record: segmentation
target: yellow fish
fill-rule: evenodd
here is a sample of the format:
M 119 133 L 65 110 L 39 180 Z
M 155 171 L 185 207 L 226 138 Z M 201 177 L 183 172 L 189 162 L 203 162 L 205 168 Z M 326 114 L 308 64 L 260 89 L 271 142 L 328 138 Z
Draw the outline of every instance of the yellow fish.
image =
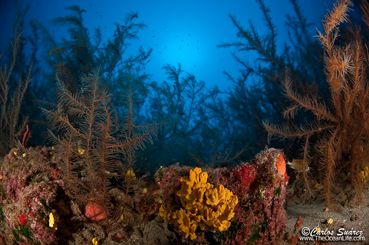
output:
M 309 166 L 307 164 L 303 159 L 293 159 L 293 161 L 291 162 L 287 162 L 287 166 L 288 165 L 293 169 L 298 172 L 306 172 L 310 170 Z

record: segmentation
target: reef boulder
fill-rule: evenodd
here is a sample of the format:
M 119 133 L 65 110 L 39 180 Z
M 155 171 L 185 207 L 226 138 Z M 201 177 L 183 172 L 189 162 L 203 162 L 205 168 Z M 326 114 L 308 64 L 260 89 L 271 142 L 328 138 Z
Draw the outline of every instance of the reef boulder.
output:
M 187 166 L 182 167 L 177 165 L 159 169 L 156 175 L 156 180 L 161 190 L 162 206 L 160 210 L 162 219 L 173 226 L 183 240 L 206 243 L 219 242 L 229 244 L 278 244 L 283 238 L 287 221 L 287 216 L 284 207 L 288 179 L 283 152 L 272 148 L 259 153 L 254 160 L 248 163 L 243 163 L 234 167 L 201 169 L 197 167 L 193 169 Z

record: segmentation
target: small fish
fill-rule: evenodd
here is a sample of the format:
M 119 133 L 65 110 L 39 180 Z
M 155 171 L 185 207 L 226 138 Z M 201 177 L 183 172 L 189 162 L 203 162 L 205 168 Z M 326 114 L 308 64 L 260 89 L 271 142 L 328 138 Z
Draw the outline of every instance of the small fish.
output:
M 303 159 L 293 159 L 292 162 L 287 162 L 287 166 L 288 165 L 293 169 L 298 172 L 306 172 L 310 170 L 309 166 L 305 163 Z

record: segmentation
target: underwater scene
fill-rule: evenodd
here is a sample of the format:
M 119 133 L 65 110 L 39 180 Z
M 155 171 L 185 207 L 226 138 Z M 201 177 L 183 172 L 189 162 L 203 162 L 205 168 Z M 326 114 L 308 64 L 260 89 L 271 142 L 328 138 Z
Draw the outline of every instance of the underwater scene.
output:
M 194 244 L 264 245 L 303 244 L 369 244 L 369 1 L 365 0 L 187 0 L 121 0 L 52 0 L 0 0 L 0 245 L 72 244 L 93 245 L 135 244 L 139 245 Z

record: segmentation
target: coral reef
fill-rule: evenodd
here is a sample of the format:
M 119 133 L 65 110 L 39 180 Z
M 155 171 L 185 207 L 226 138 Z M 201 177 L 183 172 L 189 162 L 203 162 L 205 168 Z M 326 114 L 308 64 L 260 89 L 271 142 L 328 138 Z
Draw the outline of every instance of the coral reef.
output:
M 284 207 L 288 177 L 285 170 L 286 166 L 283 153 L 275 149 L 267 149 L 257 155 L 254 161 L 231 168 L 210 168 L 205 172 L 198 168 L 181 167 L 177 165 L 160 169 L 156 174 L 156 179 L 161 191 L 162 201 L 161 216 L 187 239 L 198 242 L 211 243 L 210 241 L 232 244 L 276 244 L 283 239 L 287 219 Z M 221 216 L 210 216 L 214 213 L 207 213 L 208 206 L 216 207 L 220 213 L 223 205 L 217 206 L 216 205 L 226 203 L 230 208 Z
M 53 204 L 56 199 L 58 191 L 63 186 L 63 182 L 60 177 L 54 174 L 57 170 L 57 158 L 53 157 L 54 152 L 46 148 L 37 148 L 21 149 L 12 149 L 5 157 L 0 169 L 1 183 L 0 207 L 2 211 L 2 218 L 5 223 L 1 228 L 1 233 L 6 235 L 6 242 L 10 244 L 15 241 L 22 243 L 29 243 L 52 244 L 56 239 L 56 230 L 49 226 L 49 218 L 50 214 L 53 210 Z
M 151 187 L 131 170 L 127 171 L 130 184 L 136 188 L 130 188 L 130 194 L 116 187 L 109 191 L 110 198 L 104 205 L 91 201 L 81 208 L 69 193 L 65 185 L 63 173 L 58 167 L 63 159 L 63 149 L 57 148 L 25 148 L 12 149 L 5 157 L 1 164 L 0 173 L 0 243 L 2 240 L 7 244 L 89 244 L 93 241 L 97 244 L 119 244 L 124 241 L 130 240 L 134 234 L 143 234 L 147 224 L 156 217 L 159 209 L 158 194 L 155 188 Z M 112 208 L 118 216 L 109 216 L 105 207 Z M 146 235 L 153 236 L 150 232 L 145 231 Z
M 238 78 L 225 72 L 233 85 L 225 94 L 218 88 L 208 89 L 206 84 L 178 66 L 165 65 L 166 80 L 159 82 L 153 81 L 145 70 L 151 51 L 140 48 L 135 53 L 128 50 L 144 25 L 137 22 L 137 13 L 129 14 L 124 23 L 116 24 L 113 36 L 107 38 L 97 29 L 94 36 L 89 34 L 90 27 L 84 25 L 83 9 L 77 6 L 69 6 L 70 15 L 55 18 L 55 23 L 65 26 L 69 34 L 60 41 L 40 23 L 32 22 L 32 30 L 23 29 L 24 11 L 16 21 L 13 40 L 8 51 L 0 55 L 0 244 L 261 244 L 297 244 L 303 220 L 296 216 L 288 221 L 297 220 L 292 233 L 286 233 L 287 218 L 285 208 L 287 183 L 294 182 L 289 188 L 294 196 L 317 193 L 324 189 L 328 208 L 318 208 L 327 212 L 337 203 L 345 205 L 352 200 L 367 199 L 364 194 L 369 183 L 369 115 L 368 52 L 369 1 L 340 0 L 326 17 L 318 40 L 310 37 L 308 20 L 303 16 L 297 0 L 290 0 L 295 16 L 286 16 L 291 45 L 282 50 L 277 47 L 277 33 L 270 10 L 262 0 L 257 0 L 266 24 L 266 33 L 259 33 L 251 21 L 247 29 L 232 15 L 231 20 L 237 30 L 237 40 L 219 46 L 236 48 L 233 56 L 241 68 Z M 254 160 L 245 162 L 267 144 L 267 133 L 291 140 L 273 145 L 283 148 L 292 161 L 287 164 L 295 171 L 287 173 L 285 154 L 280 150 L 269 148 L 257 154 Z M 338 227 L 345 223 L 329 213 L 322 220 L 327 227 Z M 153 180 L 151 173 L 158 165 L 179 162 L 194 165 L 194 160 L 197 167 L 175 165 L 158 169 Z M 244 62 L 242 53 L 246 51 L 254 52 L 257 58 L 254 63 Z M 28 143 L 33 146 L 46 144 L 46 134 L 52 147 L 27 148 Z M 302 158 L 296 149 L 304 142 Z M 272 126 L 286 119 L 286 127 Z M 349 25 L 345 23 L 350 16 L 355 20 Z M 44 52 L 48 53 L 46 60 L 39 60 Z M 310 226 L 305 212 L 301 217 Z M 250 84 L 250 78 L 260 78 Z M 352 4 L 353 16 L 348 15 Z M 147 141 L 154 144 L 146 149 Z
M 112 188 L 109 192 L 110 199 L 103 205 L 93 201 L 87 202 L 83 209 L 69 194 L 64 182 L 63 172 L 57 167 L 63 159 L 63 151 L 58 148 L 31 148 L 27 149 L 21 148 L 12 150 L 5 158 L 0 170 L 1 183 L 0 216 L 0 230 L 6 243 L 17 242 L 21 244 L 139 244 L 168 244 L 182 242 L 211 244 L 209 243 L 242 244 L 248 243 L 263 244 L 277 244 L 283 237 L 286 220 L 284 207 L 287 179 L 283 152 L 275 149 L 268 149 L 257 155 L 254 161 L 233 167 L 200 169 L 176 165 L 159 169 L 156 174 L 157 188 L 153 182 L 149 185 L 130 168 L 123 175 L 123 182 L 128 188 Z M 116 212 L 120 216 L 108 216 L 105 206 Z

